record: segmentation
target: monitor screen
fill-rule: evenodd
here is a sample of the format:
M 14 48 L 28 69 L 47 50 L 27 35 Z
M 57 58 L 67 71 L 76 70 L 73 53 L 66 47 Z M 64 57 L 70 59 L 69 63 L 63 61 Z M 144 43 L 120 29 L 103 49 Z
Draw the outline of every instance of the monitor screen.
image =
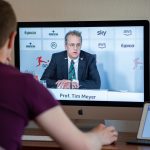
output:
M 131 106 L 135 107 L 139 106 L 143 106 L 144 101 L 148 100 L 149 96 L 149 22 L 145 20 L 137 20 L 131 21 L 85 21 L 63 22 L 19 22 L 18 25 L 17 38 L 15 44 L 15 63 L 21 72 L 31 73 L 42 84 L 64 105 L 101 106 L 122 106 L 120 107 Z M 75 47 L 80 46 L 81 50 L 79 55 L 77 58 L 77 69 L 81 69 L 80 71 L 76 71 L 77 81 L 82 88 L 61 88 L 57 86 L 50 86 L 51 82 L 55 81 L 54 84 L 59 80 L 63 79 L 68 80 L 69 61 L 68 57 L 68 53 L 62 62 L 61 58 L 55 58 L 68 50 L 66 50 L 65 35 L 71 31 L 76 31 L 80 33 L 82 37 L 82 45 L 75 44 L 71 46 Z M 49 80 L 50 76 L 46 78 L 42 79 L 42 77 L 46 69 L 50 72 L 56 71 L 54 77 Z M 60 74 L 66 69 L 66 79 L 58 75 L 61 68 Z M 94 80 L 94 78 L 98 78 L 95 82 L 95 87 L 92 81 L 88 83 L 89 80 Z M 86 53 L 87 57 L 81 56 L 82 52 Z M 88 63 L 80 68 L 82 62 L 86 63 Z M 65 66 L 63 61 L 67 62 L 67 67 Z M 79 76 L 86 76 L 84 79 Z M 95 65 L 90 65 L 95 61 Z M 86 82 L 86 86 L 82 86 Z M 91 57 L 93 58 L 90 62 Z

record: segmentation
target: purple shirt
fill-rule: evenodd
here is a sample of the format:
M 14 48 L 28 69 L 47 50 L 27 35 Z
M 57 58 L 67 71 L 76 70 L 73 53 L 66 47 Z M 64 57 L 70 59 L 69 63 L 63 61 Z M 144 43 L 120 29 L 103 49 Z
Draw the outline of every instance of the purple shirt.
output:
M 44 86 L 34 79 L 32 75 L 23 73 L 21 73 L 16 69 L 13 67 L 0 63 L 0 146 L 1 146 L 8 150 L 13 150 L 20 149 L 21 137 L 24 132 L 24 127 L 28 124 L 29 120 L 33 119 L 43 112 L 59 104 L 52 96 L 49 92 Z

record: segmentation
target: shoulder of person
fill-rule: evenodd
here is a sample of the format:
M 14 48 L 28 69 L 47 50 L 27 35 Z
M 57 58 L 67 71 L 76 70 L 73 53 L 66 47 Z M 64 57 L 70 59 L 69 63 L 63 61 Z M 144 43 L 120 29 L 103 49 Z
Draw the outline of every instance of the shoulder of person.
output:
M 10 65 L 5 65 L 4 63 L 3 67 L 4 65 L 3 71 L 7 71 L 7 75 L 8 74 L 12 77 L 20 78 L 24 78 L 26 76 L 32 77 L 33 79 L 33 76 L 30 72 L 26 73 L 24 73 L 20 72 L 18 68 L 15 67 Z
M 10 70 L 9 68 L 9 74 L 11 78 L 16 78 L 18 82 L 22 83 L 27 81 L 32 82 L 34 80 L 35 80 L 36 77 L 32 75 L 33 74 L 29 72 L 27 73 L 20 72 L 19 70 L 13 67 L 12 66 Z
M 86 57 L 91 58 L 95 58 L 95 55 L 82 50 L 81 49 L 80 56 L 81 57 Z
M 60 52 L 54 53 L 51 55 L 54 57 L 63 56 L 67 55 L 67 51 L 65 50 Z
M 23 79 L 22 80 L 26 81 L 29 80 L 27 81 L 35 80 L 36 76 L 35 76 L 30 73 L 21 73 L 20 71 L 19 77 Z

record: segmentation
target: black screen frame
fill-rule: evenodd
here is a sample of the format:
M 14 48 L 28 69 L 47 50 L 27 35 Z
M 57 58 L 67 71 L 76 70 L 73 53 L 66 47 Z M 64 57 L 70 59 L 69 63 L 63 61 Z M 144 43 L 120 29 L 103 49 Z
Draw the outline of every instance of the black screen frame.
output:
M 121 26 L 143 26 L 144 28 L 144 102 L 116 102 L 108 101 L 110 102 L 102 101 L 76 101 L 70 100 L 72 101 L 66 100 L 60 100 L 60 103 L 63 105 L 90 106 L 106 106 L 125 107 L 143 107 L 144 103 L 148 101 L 149 101 L 150 97 L 149 92 L 149 21 L 145 20 L 117 20 L 112 21 L 74 21 L 48 22 L 18 22 L 17 31 L 18 34 L 19 32 L 19 28 L 22 27 L 102 27 Z M 19 34 L 16 35 L 15 46 L 15 65 L 19 70 L 20 68 L 20 57 L 19 46 L 20 48 L 19 41 Z

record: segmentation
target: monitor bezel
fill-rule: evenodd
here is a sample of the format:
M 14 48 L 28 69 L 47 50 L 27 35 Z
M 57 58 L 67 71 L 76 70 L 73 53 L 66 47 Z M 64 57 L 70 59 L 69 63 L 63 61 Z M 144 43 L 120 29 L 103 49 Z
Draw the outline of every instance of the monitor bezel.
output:
M 102 101 L 87 101 L 63 100 L 59 100 L 62 105 L 66 105 L 87 106 L 107 106 L 126 107 L 143 107 L 144 103 L 145 102 L 149 100 L 150 97 L 149 92 L 149 21 L 147 20 L 115 20 L 111 21 L 67 21 L 47 22 L 18 22 L 17 31 L 18 34 L 19 32 L 19 28 L 22 27 L 66 27 L 102 27 L 121 26 L 143 26 L 144 28 L 144 72 L 144 102 L 115 102 L 109 101 L 110 102 Z M 19 41 L 19 34 L 16 35 L 15 46 L 15 65 L 19 70 L 20 68 L 20 60 Z

